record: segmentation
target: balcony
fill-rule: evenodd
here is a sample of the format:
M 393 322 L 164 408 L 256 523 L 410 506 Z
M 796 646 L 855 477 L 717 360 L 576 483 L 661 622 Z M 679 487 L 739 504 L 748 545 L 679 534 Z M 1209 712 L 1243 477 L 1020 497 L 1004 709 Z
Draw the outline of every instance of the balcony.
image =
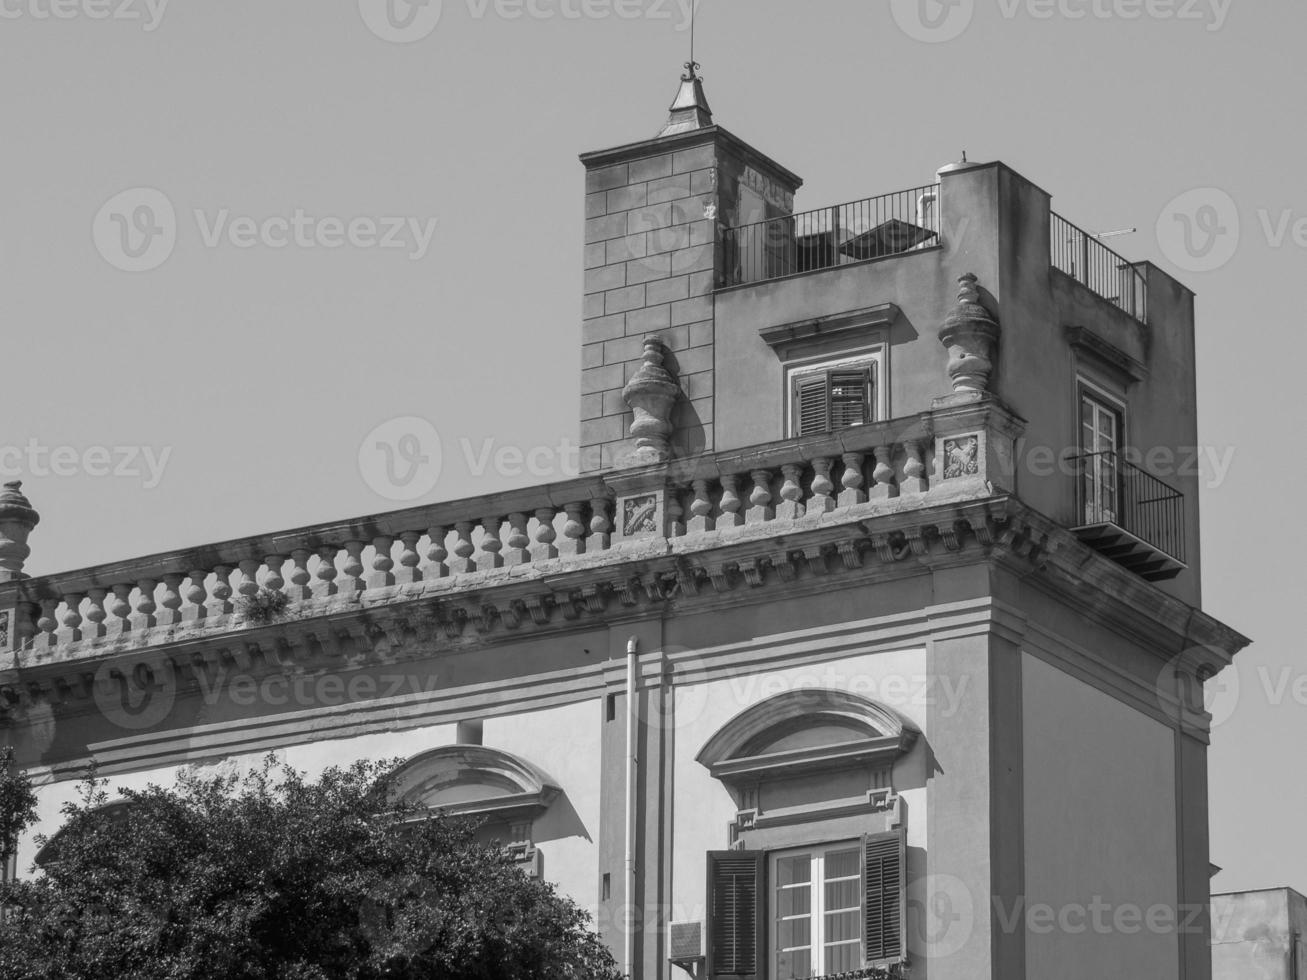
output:
M 724 261 L 720 288 L 765 282 L 801 274 L 870 261 L 939 244 L 940 227 L 937 185 L 931 185 L 728 229 L 723 233 Z
M 1051 213 L 1051 235 L 1052 265 L 1143 324 L 1148 323 L 1148 293 L 1146 276 L 1129 261 L 1102 243 L 1099 238 L 1086 232 L 1055 213 Z
M 1079 479 L 1078 506 L 1084 524 L 1072 529 L 1078 538 L 1100 553 L 1149 581 L 1173 580 L 1185 567 L 1185 529 L 1183 493 L 1124 460 L 1115 452 L 1101 452 L 1080 457 L 1081 474 Z

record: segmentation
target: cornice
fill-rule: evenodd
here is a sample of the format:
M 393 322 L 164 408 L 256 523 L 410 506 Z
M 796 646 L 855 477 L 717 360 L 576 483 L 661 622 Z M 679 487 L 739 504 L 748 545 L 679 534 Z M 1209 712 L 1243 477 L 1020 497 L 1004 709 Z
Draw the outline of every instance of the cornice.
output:
M 0 675 L 0 710 L 19 717 L 35 704 L 48 704 L 63 714 L 94 710 L 96 690 L 114 689 L 145 671 L 170 670 L 177 678 L 180 692 L 223 670 L 238 669 L 256 676 L 309 674 L 396 664 L 542 636 L 607 628 L 630 619 L 691 615 L 918 576 L 948 567 L 989 562 L 1013 571 L 1091 617 L 1136 638 L 1164 659 L 1186 654 L 1182 666 L 1196 674 L 1212 675 L 1227 665 L 1248 639 L 1088 549 L 1066 530 L 1006 494 L 941 501 L 929 505 L 930 493 L 906 506 L 902 498 L 873 502 L 825 514 L 667 539 L 585 555 L 305 602 L 287 619 L 258 627 L 224 619 L 198 627 L 161 629 L 114 641 L 96 640 L 54 648 L 45 656 L 21 651 Z

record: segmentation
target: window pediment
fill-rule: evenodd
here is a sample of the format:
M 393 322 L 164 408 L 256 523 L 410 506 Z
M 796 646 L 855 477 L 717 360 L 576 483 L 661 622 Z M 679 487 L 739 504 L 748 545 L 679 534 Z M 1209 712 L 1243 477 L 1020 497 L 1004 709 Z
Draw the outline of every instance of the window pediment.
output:
M 717 778 L 729 783 L 750 782 L 860 766 L 889 767 L 914 744 L 919 731 L 887 707 L 850 692 L 834 690 L 803 690 L 783 693 L 751 707 L 726 723 L 700 752 L 696 759 Z
M 536 766 L 514 755 L 484 746 L 454 745 L 439 748 L 416 756 L 398 770 L 394 777 L 399 797 L 404 802 L 458 816 L 478 816 L 500 820 L 531 819 L 545 811 L 561 791 L 557 783 Z

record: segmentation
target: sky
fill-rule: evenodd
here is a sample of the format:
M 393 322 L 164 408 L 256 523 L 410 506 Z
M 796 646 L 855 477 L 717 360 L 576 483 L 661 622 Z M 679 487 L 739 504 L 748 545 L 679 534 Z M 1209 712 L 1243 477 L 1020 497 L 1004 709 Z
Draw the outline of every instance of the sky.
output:
M 0 332 L 0 469 L 23 485 L 42 516 L 27 571 L 38 574 L 403 506 L 359 451 L 410 418 L 427 420 L 419 449 L 439 448 L 438 476 L 419 483 L 423 501 L 453 499 L 563 476 L 576 438 L 582 267 L 583 170 L 576 155 L 649 137 L 661 127 L 689 46 L 686 0 L 347 0 L 331 4 L 306 0 L 0 0 Z M 924 184 L 965 149 L 972 160 L 1001 159 L 1054 195 L 1054 209 L 1090 231 L 1138 230 L 1110 242 L 1131 259 L 1152 259 L 1197 290 L 1200 443 L 1234 462 L 1202 495 L 1206 610 L 1257 641 L 1216 684 L 1210 771 L 1214 891 L 1289 885 L 1307 891 L 1306 792 L 1298 749 L 1307 739 L 1307 662 L 1300 637 L 1302 527 L 1295 515 L 1307 468 L 1292 432 L 1303 303 L 1294 291 L 1307 267 L 1307 185 L 1300 175 L 1307 5 L 1241 0 L 702 0 L 694 34 L 716 120 L 805 178 L 801 210 Z

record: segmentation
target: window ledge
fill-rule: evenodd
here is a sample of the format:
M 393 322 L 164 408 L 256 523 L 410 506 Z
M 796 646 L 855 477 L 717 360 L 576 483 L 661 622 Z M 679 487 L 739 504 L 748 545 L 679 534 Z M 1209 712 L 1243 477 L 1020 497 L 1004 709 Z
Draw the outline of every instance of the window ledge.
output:
M 877 738 L 870 738 L 832 745 L 824 745 L 752 756 L 732 758 L 710 765 L 710 771 L 714 777 L 723 781 L 754 781 L 770 777 L 781 777 L 848 768 L 861 765 L 890 765 L 910 748 L 916 733 L 907 728 L 898 734 Z
M 900 310 L 893 302 L 825 317 L 800 321 L 764 328 L 760 332 L 760 336 L 777 354 L 782 360 L 788 360 L 812 347 L 819 346 L 837 348 L 854 345 L 867 340 L 867 334 L 877 330 L 890 327 L 900 316 Z

